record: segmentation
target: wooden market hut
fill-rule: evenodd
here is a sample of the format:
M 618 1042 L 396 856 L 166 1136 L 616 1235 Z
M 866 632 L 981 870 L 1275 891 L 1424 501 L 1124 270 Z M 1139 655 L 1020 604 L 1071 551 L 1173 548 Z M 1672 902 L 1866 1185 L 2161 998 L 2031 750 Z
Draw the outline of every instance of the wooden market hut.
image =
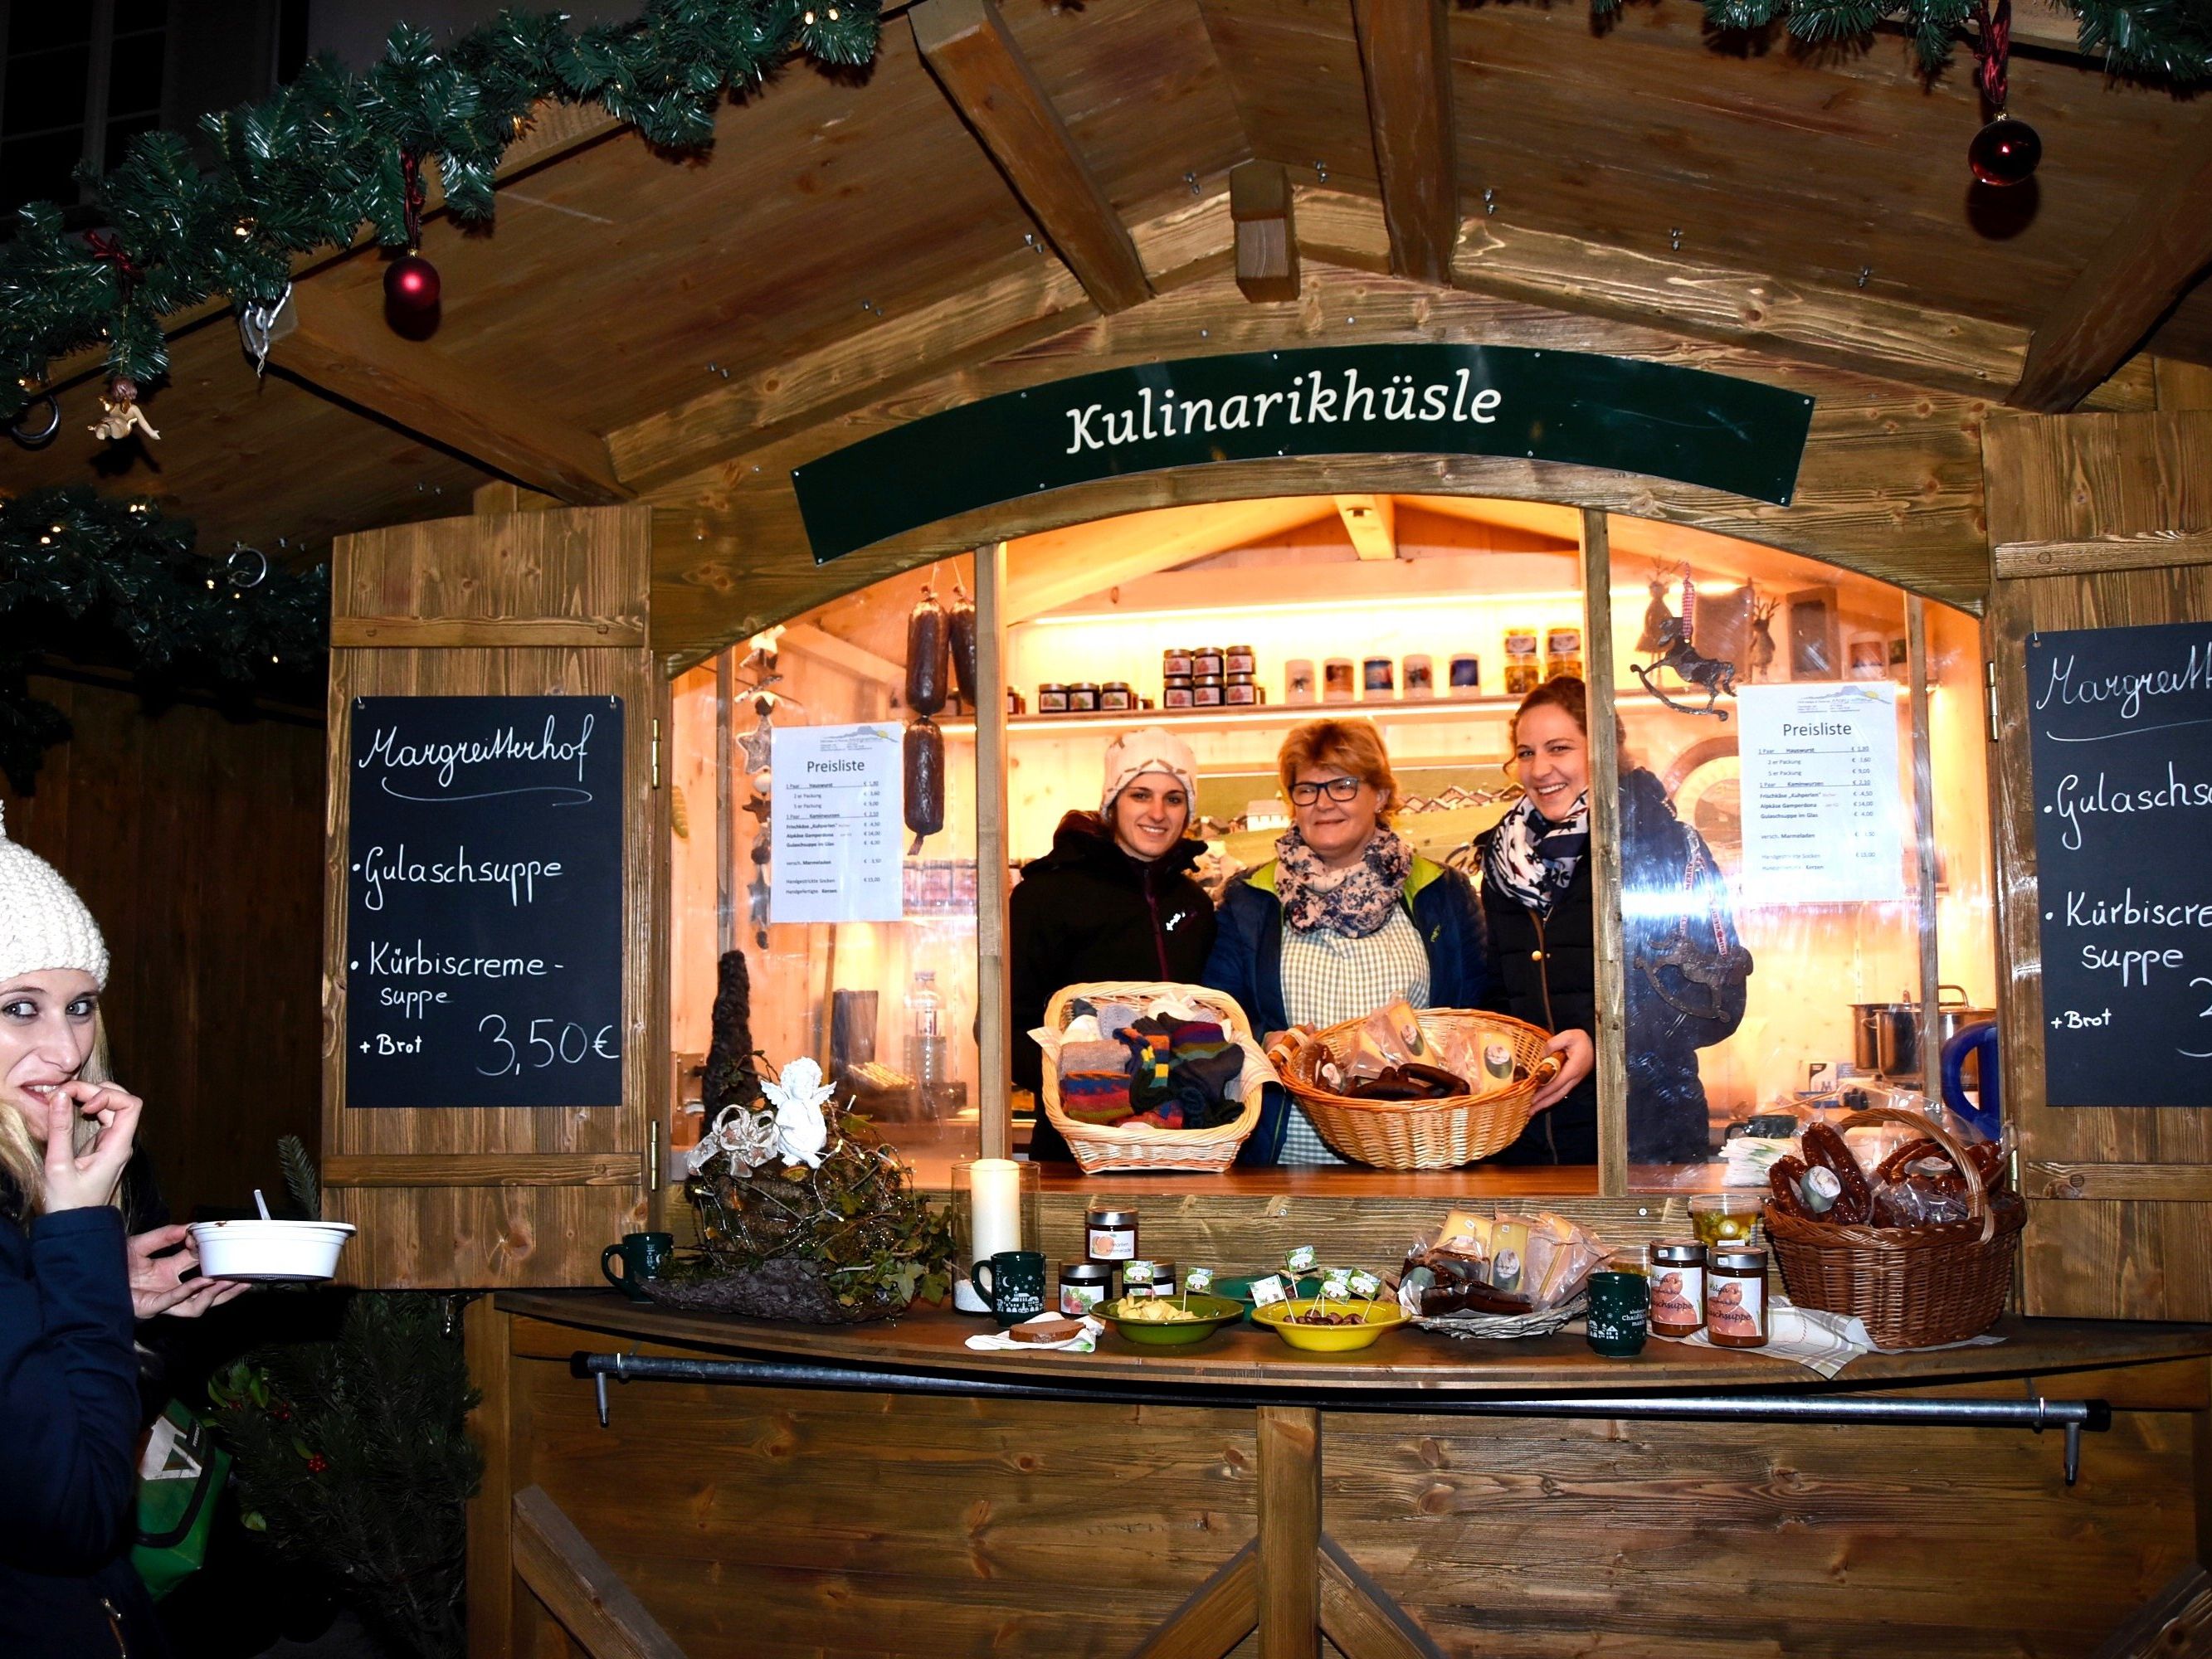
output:
M 57 365 L 62 437 L 9 460 L 10 488 L 85 482 L 148 493 L 198 520 L 204 545 L 330 545 L 333 595 L 322 975 L 322 1173 L 367 1285 L 500 1288 L 471 1314 L 489 1462 L 470 1544 L 476 1651 L 636 1653 L 1228 1651 L 1256 1625 L 1258 1651 L 1613 1653 L 2212 1651 L 2211 1109 L 2055 1109 L 2045 1102 L 2024 642 L 2035 631 L 2212 617 L 2212 125 L 2197 101 L 2103 72 L 2053 13 L 2016 16 L 2009 107 L 2043 135 L 2041 170 L 2010 191 L 1974 185 L 1964 154 L 1984 113 L 1963 70 L 1923 82 L 1900 35 L 1822 52 L 1711 35 L 1694 7 L 1453 6 L 1414 0 L 1104 0 L 1068 7 L 895 3 L 865 73 L 792 70 L 720 115 L 711 151 L 672 158 L 595 109 L 544 106 L 506 155 L 492 228 L 430 217 L 422 248 L 444 276 L 435 333 L 406 339 L 386 325 L 374 248 L 303 262 L 261 377 L 219 307 L 173 317 L 170 383 L 149 396 L 159 443 L 86 438 L 98 364 Z M 691 934 L 670 783 L 715 790 L 710 737 L 733 652 L 781 623 L 847 674 L 854 719 L 890 712 L 889 647 L 824 608 L 963 555 L 984 608 L 987 707 L 1004 690 L 1006 619 L 1312 526 L 1421 517 L 1454 554 L 1557 556 L 1595 592 L 1723 538 L 1894 589 L 1908 648 L 1979 623 L 1956 696 L 1990 721 L 1985 810 L 2007 1109 L 2031 1213 L 2018 1289 L 2006 1348 L 1871 1361 L 1859 1383 L 1928 1399 L 2102 1400 L 2113 1413 L 2071 1484 L 2050 1443 L 1998 1429 L 1363 1416 L 1346 1401 L 1184 1410 L 674 1386 L 621 1389 L 606 1426 L 567 1361 L 580 1348 L 700 1357 L 744 1346 L 710 1327 L 535 1294 L 592 1284 L 609 1240 L 677 1211 L 664 1159 L 733 898 L 727 842 Z M 360 696 L 556 692 L 624 700 L 621 1105 L 583 1110 L 349 1110 L 346 1095 L 348 708 Z M 1098 477 L 913 520 L 818 563 L 793 474 L 864 439 L 1098 370 L 1233 354 L 1398 344 L 1508 347 L 1711 372 L 1811 402 L 1801 463 L 1778 498 L 1538 455 L 1407 453 L 1249 458 Z M 1131 1185 L 1176 1254 L 1255 1268 L 1311 1234 L 1389 1258 L 1465 1183 L 1429 1175 L 1360 1192 L 1337 1177 L 1251 1173 L 1206 1188 Z M 1661 1230 L 1669 1198 L 1639 1190 L 1623 1150 L 1619 1054 L 1603 1062 L 1609 1139 L 1588 1188 L 1521 1188 L 1626 1243 Z M 1002 949 L 1004 724 L 975 727 L 977 973 Z M 975 1077 L 976 1148 L 1007 1147 L 1003 1066 Z M 1072 1182 L 1044 1194 L 1047 1254 L 1071 1249 L 1087 1194 Z M 1603 1379 L 1499 1359 L 1501 1388 L 1589 1391 Z M 980 998 L 981 1053 L 1004 1054 L 1005 1014 Z M 1628 655 L 1590 608 L 1593 660 Z M 1711 1388 L 1686 1361 L 1651 1386 Z

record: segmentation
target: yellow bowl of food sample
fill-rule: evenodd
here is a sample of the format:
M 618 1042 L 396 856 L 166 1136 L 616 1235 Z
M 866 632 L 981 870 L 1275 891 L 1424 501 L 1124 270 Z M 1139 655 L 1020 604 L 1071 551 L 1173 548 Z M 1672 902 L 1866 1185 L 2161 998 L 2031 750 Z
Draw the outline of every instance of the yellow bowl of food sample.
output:
M 1141 1346 L 1180 1346 L 1200 1342 L 1223 1326 L 1243 1319 L 1244 1305 L 1231 1299 L 1212 1295 L 1190 1295 L 1183 1297 L 1124 1297 L 1091 1309 L 1092 1315 L 1114 1325 L 1127 1340 Z
M 1395 1300 L 1382 1299 L 1370 1303 L 1357 1300 L 1326 1301 L 1302 1298 L 1272 1304 L 1255 1310 L 1253 1321 L 1269 1328 L 1294 1348 L 1319 1352 L 1342 1352 L 1364 1348 L 1373 1344 L 1384 1332 L 1406 1322 L 1407 1316 Z

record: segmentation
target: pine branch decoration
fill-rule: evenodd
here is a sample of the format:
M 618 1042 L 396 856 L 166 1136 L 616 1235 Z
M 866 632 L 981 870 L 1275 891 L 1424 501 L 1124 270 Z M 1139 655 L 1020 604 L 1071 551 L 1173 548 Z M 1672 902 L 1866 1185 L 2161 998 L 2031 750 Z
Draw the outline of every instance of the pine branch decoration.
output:
M 277 1145 L 284 1185 L 294 1206 L 306 1220 L 321 1219 L 321 1202 L 319 1181 L 314 1164 L 300 1137 L 287 1134 L 279 1138 Z
M 295 256 L 349 244 L 364 222 L 387 247 L 406 239 L 404 155 L 435 163 L 449 211 L 466 222 L 492 217 L 496 167 L 539 100 L 597 104 L 664 149 L 693 153 L 713 143 L 714 115 L 725 95 L 745 96 L 794 55 L 834 68 L 871 62 L 879 33 L 877 0 L 653 0 L 635 22 L 572 32 L 563 14 L 507 10 L 441 53 L 429 34 L 403 24 L 392 30 L 383 58 L 357 77 L 322 57 L 264 103 L 203 118 L 213 164 L 203 169 L 181 136 L 157 131 L 133 141 L 123 162 L 99 183 L 95 204 L 112 234 L 97 240 L 67 234 L 58 208 L 41 202 L 22 207 L 0 264 L 0 420 L 14 417 L 36 393 L 53 358 L 106 342 L 107 374 L 149 388 L 168 369 L 162 318 L 222 295 L 238 309 L 280 299 Z
M 210 678 L 240 688 L 266 685 L 301 688 L 318 682 L 327 641 L 327 572 L 269 568 L 259 580 L 243 585 L 228 568 L 196 553 L 194 526 L 144 500 L 120 501 L 78 486 L 0 499 L 0 769 L 20 793 L 32 790 L 45 749 L 70 735 L 61 712 L 30 693 L 26 678 L 33 653 L 69 647 L 73 655 L 125 657 L 141 670 L 172 681 Z

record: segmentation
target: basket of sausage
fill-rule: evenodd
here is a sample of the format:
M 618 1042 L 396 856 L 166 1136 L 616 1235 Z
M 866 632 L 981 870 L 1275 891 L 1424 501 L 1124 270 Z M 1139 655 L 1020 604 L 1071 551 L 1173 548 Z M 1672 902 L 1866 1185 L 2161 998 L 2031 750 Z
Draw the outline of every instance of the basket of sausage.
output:
M 1854 1115 L 1854 1123 L 1890 1121 L 1917 1132 L 1868 1171 L 1838 1129 L 1824 1121 L 1808 1126 L 1800 1139 L 1798 1154 L 1780 1158 L 1771 1169 L 1765 1219 L 1790 1299 L 1800 1305 L 1861 1319 L 1878 1348 L 1908 1349 L 1963 1341 L 1981 1334 L 1999 1316 L 2008 1295 L 2027 1207 L 2008 1185 L 2002 1151 L 1996 1143 L 1965 1144 L 1924 1115 L 1875 1107 Z
M 1560 1057 L 1547 1052 L 1552 1034 L 1508 1016 L 1476 1011 L 1435 1008 L 1415 1011 L 1400 1001 L 1361 1020 L 1348 1021 L 1285 1042 L 1271 1054 L 1285 1086 L 1305 1110 L 1322 1137 L 1344 1158 L 1376 1167 L 1402 1170 L 1455 1168 L 1490 1156 L 1515 1142 L 1530 1121 L 1536 1096 L 1560 1069 Z

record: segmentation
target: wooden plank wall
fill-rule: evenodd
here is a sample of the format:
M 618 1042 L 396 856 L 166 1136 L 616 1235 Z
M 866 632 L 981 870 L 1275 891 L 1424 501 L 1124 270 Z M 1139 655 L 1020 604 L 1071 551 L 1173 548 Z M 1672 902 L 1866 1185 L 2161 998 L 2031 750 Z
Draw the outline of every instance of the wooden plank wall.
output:
M 114 1075 L 148 1103 L 140 1144 L 149 1151 L 167 1203 L 180 1220 L 197 1205 L 250 1206 L 252 1188 L 280 1188 L 276 1138 L 297 1133 L 313 1149 L 319 1139 L 318 952 L 325 731 L 315 715 L 248 717 L 196 702 L 153 706 L 124 687 L 34 674 L 29 687 L 72 720 L 74 738 L 49 752 L 31 796 L 1 790 L 8 836 L 50 860 L 78 890 L 103 931 L 113 963 L 104 1005 Z
M 656 652 L 683 664 L 826 599 L 947 551 L 1095 517 L 1194 501 L 1350 491 L 1486 495 L 1578 504 L 1703 527 L 1783 547 L 1872 574 L 1951 604 L 1977 608 L 1989 580 L 1979 438 L 1987 402 L 1771 358 L 1743 348 L 1686 341 L 1655 331 L 1417 284 L 1321 261 L 1310 245 L 1304 295 L 1297 306 L 1252 306 L 1224 270 L 1116 316 L 1088 319 L 1039 342 L 853 410 L 828 396 L 849 372 L 836 364 L 795 365 L 783 396 L 805 405 L 804 373 L 823 379 L 824 417 L 656 488 L 656 506 L 653 640 Z M 1463 341 L 1620 354 L 1740 375 L 1811 394 L 1819 400 L 1795 504 L 1786 509 L 1644 477 L 1512 459 L 1376 458 L 1241 463 L 1147 474 L 1035 495 L 918 531 L 817 568 L 806 544 L 788 477 L 791 466 L 896 425 L 963 403 L 1109 367 L 1209 353 L 1400 340 Z M 1341 242 L 1376 237 L 1365 253 L 1332 249 L 1330 258 L 1376 257 L 1380 212 L 1330 232 Z M 646 472 L 652 458 L 631 454 L 625 465 Z
M 2025 641 L 2036 631 L 2212 619 L 2212 563 L 2130 568 L 2141 537 L 2212 530 L 2212 410 L 2166 414 L 1996 417 L 1987 431 L 1991 543 L 2069 544 L 2083 549 L 2066 574 L 1998 580 L 1992 588 L 1986 647 L 1998 671 L 2000 732 L 1996 801 L 2001 971 L 2006 1113 L 2022 1135 L 2023 1177 L 2033 1212 L 2024 1240 L 2026 1311 L 2035 1314 L 2202 1320 L 2212 1312 L 2212 1109 L 2050 1108 L 2045 1100 L 2034 825 L 2025 668 Z M 2100 569 L 2092 552 L 2100 541 L 2109 550 Z
M 1449 1652 L 1504 1659 L 1898 1653 L 1951 1656 L 2086 1655 L 2194 1560 L 2190 1413 L 2124 1410 L 2110 1433 L 2088 1437 L 2080 1486 L 2064 1486 L 2057 1439 L 2014 1431 L 1323 1416 L 1322 1524 Z M 875 1655 L 1124 1655 L 1256 1532 L 1256 1456 L 1252 1413 L 827 1395 L 667 1383 L 611 1384 L 609 1428 L 566 1361 L 589 1334 L 515 1320 L 513 1353 L 495 1370 L 514 1416 L 501 1467 L 514 1489 L 541 1486 L 692 1659 Z M 472 1632 L 479 1653 L 559 1651 L 557 1632 L 526 1595 L 490 1591 Z
M 388 1288 L 594 1284 L 602 1247 L 646 1220 L 647 1127 L 658 1118 L 666 1083 L 663 945 L 667 839 L 665 792 L 652 787 L 656 722 L 665 719 L 667 683 L 643 647 L 649 513 L 636 507 L 486 514 L 341 538 L 334 550 L 323 1036 L 326 1212 L 362 1228 L 344 1266 L 355 1282 Z M 625 700 L 623 1060 L 621 1109 L 348 1109 L 343 1041 L 350 703 L 356 695 L 617 695 Z M 604 636 L 617 642 L 595 646 L 565 641 Z

